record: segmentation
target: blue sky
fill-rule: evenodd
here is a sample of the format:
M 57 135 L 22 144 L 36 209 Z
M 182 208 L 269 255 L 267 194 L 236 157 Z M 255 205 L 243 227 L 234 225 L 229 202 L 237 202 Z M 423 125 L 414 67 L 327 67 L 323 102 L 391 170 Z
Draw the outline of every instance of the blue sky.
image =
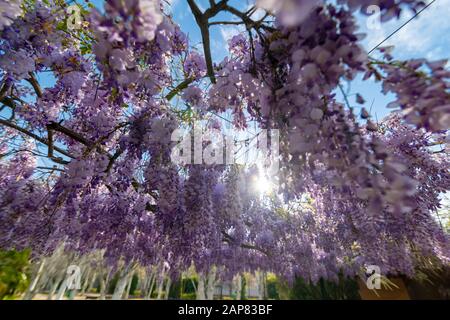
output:
M 394 58 L 399 59 L 419 58 L 423 57 L 433 60 L 448 58 L 450 50 L 450 0 L 438 0 L 382 45 L 395 45 Z M 362 94 L 368 103 L 365 107 L 369 110 L 373 102 L 372 115 L 380 120 L 389 112 L 385 107 L 394 98 L 391 94 L 386 96 L 381 93 L 381 87 L 372 81 L 362 81 L 358 79 L 351 83 L 350 95 L 358 92 Z M 361 31 L 367 35 L 362 44 L 367 50 L 371 49 L 400 26 L 413 15 L 409 12 L 404 12 L 399 20 L 395 19 L 389 22 L 381 24 L 379 30 L 369 30 L 367 26 L 371 24 L 367 16 L 358 14 L 357 18 Z M 201 40 L 197 26 L 185 0 L 171 0 L 174 18 L 181 26 L 183 31 L 189 34 L 192 44 L 200 44 Z M 227 55 L 227 46 L 226 41 L 236 34 L 243 31 L 238 26 L 217 26 L 212 28 L 212 49 L 213 57 L 217 62 Z M 230 2 L 233 6 L 243 9 L 249 7 L 254 1 L 231 0 Z M 200 7 L 208 8 L 208 0 L 196 0 Z M 224 17 L 230 19 L 230 16 L 218 16 L 216 20 L 222 20 Z M 373 53 L 372 57 L 377 57 L 377 53 Z
M 450 0 L 437 0 L 431 6 L 386 42 L 382 46 L 395 45 L 393 53 L 395 59 L 426 58 L 432 60 L 448 59 L 450 50 Z M 383 95 L 379 84 L 371 80 L 361 81 L 362 76 L 351 82 L 349 87 L 343 83 L 344 88 L 348 91 L 350 103 L 357 111 L 364 106 L 357 105 L 354 101 L 355 94 L 360 93 L 366 100 L 365 108 L 370 111 L 375 120 L 380 120 L 390 112 L 385 106 L 396 98 L 391 94 Z M 361 32 L 366 34 L 366 38 L 361 43 L 368 51 L 400 26 L 413 15 L 409 12 L 404 12 L 399 20 L 394 19 L 389 22 L 381 24 L 379 30 L 371 30 L 367 27 L 370 23 L 368 16 L 358 14 L 357 19 Z M 180 25 L 182 30 L 189 36 L 190 44 L 197 47 L 202 52 L 200 32 L 188 5 L 186 0 L 165 0 L 172 3 L 172 14 L 175 21 Z M 227 40 L 243 30 L 235 26 L 213 26 L 211 30 L 211 48 L 214 61 L 219 62 L 228 54 Z M 37 76 L 44 87 L 53 86 L 55 81 L 51 73 L 44 73 Z M 255 2 L 250 0 L 230 0 L 231 5 L 243 11 Z M 235 19 L 232 15 L 223 14 L 216 16 L 215 21 Z M 208 8 L 208 0 L 195 0 L 201 9 Z M 99 8 L 103 7 L 104 0 L 92 0 L 91 2 Z M 337 99 L 343 103 L 343 95 L 337 90 Z M 377 53 L 373 52 L 372 56 L 377 58 Z M 253 135 L 250 129 L 247 134 Z M 228 129 L 230 124 L 224 123 Z M 226 118 L 232 119 L 227 113 Z M 432 0 L 424 0 L 428 3 Z
M 447 59 L 450 55 L 450 0 L 438 0 L 387 41 L 382 46 L 395 45 L 393 54 L 396 59 L 425 58 L 432 60 Z M 365 109 L 372 110 L 372 115 L 379 121 L 391 111 L 384 107 L 394 99 L 394 95 L 383 95 L 379 84 L 370 81 L 361 81 L 361 77 L 352 82 L 348 91 L 352 105 L 358 108 L 362 108 L 354 103 L 353 96 L 357 93 L 362 94 L 366 101 Z M 381 23 L 379 30 L 369 30 L 370 17 L 360 14 L 356 15 L 361 32 L 366 34 L 366 38 L 362 41 L 362 45 L 369 51 L 392 32 L 413 16 L 411 12 L 404 11 L 400 19 L 394 19 L 386 23 Z M 172 14 L 175 21 L 180 25 L 182 29 L 190 37 L 190 44 L 196 46 L 201 50 L 201 37 L 197 26 L 186 0 L 166 0 L 172 4 Z M 244 31 L 238 26 L 214 26 L 211 30 L 211 47 L 214 61 L 221 61 L 227 54 L 227 40 L 238 33 Z M 255 2 L 251 0 L 230 0 L 231 5 L 242 10 L 250 7 Z M 209 8 L 208 0 L 195 0 L 201 9 Z M 226 20 L 235 19 L 231 15 L 223 14 L 217 16 L 214 20 Z M 101 7 L 104 0 L 93 0 L 94 5 Z M 342 102 L 342 95 L 337 91 L 338 97 Z M 378 53 L 374 52 L 372 56 L 376 58 Z M 428 3 L 432 0 L 424 0 Z M 346 83 L 344 87 L 348 89 Z
M 393 53 L 396 59 L 425 58 L 432 60 L 447 59 L 450 55 L 450 0 L 437 0 L 417 18 L 412 21 L 404 28 L 383 44 L 396 46 Z M 373 102 L 372 114 L 376 119 L 380 120 L 390 112 L 385 106 L 394 99 L 393 95 L 383 95 L 379 84 L 369 81 L 363 81 L 359 78 L 352 82 L 349 90 L 351 103 L 354 107 L 361 108 L 354 103 L 354 94 L 358 93 L 362 94 L 367 102 L 365 107 L 369 110 Z M 399 20 L 394 19 L 387 23 L 382 23 L 380 30 L 369 30 L 367 26 L 368 16 L 358 15 L 357 18 L 361 32 L 367 34 L 362 44 L 368 51 L 400 26 L 413 15 L 409 12 L 404 12 Z M 172 12 L 174 19 L 189 36 L 191 45 L 197 45 L 201 52 L 201 40 L 200 33 L 188 6 L 186 0 L 165 0 L 172 3 Z M 227 54 L 227 40 L 242 30 L 234 26 L 217 26 L 212 28 L 211 35 L 213 59 L 217 62 L 222 60 Z M 53 86 L 55 78 L 49 73 L 42 73 L 37 75 L 43 87 Z M 255 1 L 235 0 L 230 0 L 230 4 L 239 9 L 245 9 Z M 208 0 L 196 0 L 200 7 L 208 8 Z M 103 6 L 103 0 L 91 0 L 99 8 Z M 39 158 L 39 164 L 50 165 L 45 158 Z M 216 18 L 221 20 L 233 18 L 228 15 L 223 15 Z M 338 91 L 338 100 L 343 101 L 342 96 Z M 373 53 L 372 57 L 377 57 L 377 53 Z M 2 114 L 6 118 L 9 114 Z M 41 152 L 46 152 L 45 147 Z M 424 0 L 428 3 L 432 0 Z M 82 0 L 77 1 L 83 4 Z

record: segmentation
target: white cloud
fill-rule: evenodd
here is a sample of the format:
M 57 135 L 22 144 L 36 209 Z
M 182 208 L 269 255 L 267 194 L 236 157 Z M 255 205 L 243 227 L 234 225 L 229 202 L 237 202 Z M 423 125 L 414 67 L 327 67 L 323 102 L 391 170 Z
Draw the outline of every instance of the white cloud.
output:
M 266 12 L 267 11 L 261 8 L 256 8 L 256 10 L 252 13 L 251 18 L 256 21 L 261 19 L 265 16 Z M 251 9 L 254 5 L 250 5 L 247 7 L 247 11 Z
M 394 56 L 399 58 L 420 57 L 425 57 L 432 60 L 446 58 L 450 47 L 449 36 L 450 28 L 450 0 L 438 0 L 425 10 L 417 17 L 411 21 L 404 27 L 383 44 L 383 46 L 394 45 L 395 47 Z M 386 23 L 381 23 L 381 30 L 367 30 L 366 23 L 368 17 L 361 17 L 360 22 L 363 31 L 367 33 L 367 37 L 365 43 L 367 49 L 371 49 L 379 43 L 400 26 L 413 16 L 413 14 L 405 11 L 400 20 L 394 19 Z
M 231 26 L 228 26 L 224 27 L 220 27 L 220 31 L 222 38 L 226 41 L 230 40 L 232 38 L 236 35 L 237 35 L 243 31 L 239 28 L 234 26 L 230 27 Z
M 168 13 L 174 13 L 179 2 L 179 0 L 166 0 L 162 2 L 164 6 L 164 11 Z

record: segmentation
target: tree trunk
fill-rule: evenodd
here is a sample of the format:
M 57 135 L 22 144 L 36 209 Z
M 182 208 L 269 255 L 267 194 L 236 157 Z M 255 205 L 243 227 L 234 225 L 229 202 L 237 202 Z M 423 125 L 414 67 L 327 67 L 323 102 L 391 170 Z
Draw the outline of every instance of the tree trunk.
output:
M 59 288 L 58 293 L 56 299 L 57 300 L 63 300 L 65 292 L 67 288 L 67 278 L 64 278 L 64 279 Z
M 267 277 L 267 273 L 265 271 L 264 274 L 264 280 L 263 278 L 264 282 L 264 299 L 268 299 L 269 295 L 268 294 Z
M 124 295 L 124 292 L 126 288 L 128 282 L 129 268 L 130 267 L 126 267 L 121 274 L 121 275 L 116 285 L 112 298 L 112 300 L 121 300 Z
M 158 285 L 158 289 L 157 300 L 161 300 L 162 296 L 163 289 L 164 277 L 161 277 L 161 278 Z
M 154 288 L 154 286 L 156 282 L 156 274 L 152 273 L 150 276 L 150 282 L 146 297 L 146 300 L 150 300 L 151 299 L 151 295 Z
M 165 294 L 165 300 L 168 300 L 169 298 L 170 288 L 171 284 L 171 280 L 172 279 L 168 278 L 166 283 Z
M 256 274 L 257 283 L 258 287 L 258 299 L 260 300 L 264 300 L 265 298 L 265 290 L 266 292 L 265 285 L 265 273 L 262 271 L 257 271 Z
M 214 300 L 215 287 L 216 279 L 216 268 L 214 267 L 212 267 L 209 272 L 208 275 L 208 279 L 206 291 L 206 299 L 209 300 Z
M 63 274 L 59 274 L 54 280 L 48 294 L 47 300 L 53 300 L 53 296 L 55 293 L 58 287 L 58 286 L 61 282 L 63 278 Z
M 151 280 L 149 275 L 146 271 L 144 278 L 144 280 L 139 282 L 140 286 L 141 297 L 145 300 L 146 299 L 147 291 L 149 287 L 150 283 L 150 279 Z
M 41 262 L 37 272 L 34 278 L 24 295 L 23 300 L 31 300 L 35 294 L 35 290 L 44 270 L 45 262 L 46 264 L 46 260 L 44 257 Z
M 128 277 L 128 280 L 125 292 L 124 299 L 124 300 L 128 300 L 131 287 L 131 285 L 133 278 L 134 274 L 131 273 Z
M 90 268 L 86 267 L 85 273 L 84 271 L 82 274 L 82 278 L 80 292 L 82 294 L 84 294 L 90 279 L 91 272 Z
M 237 275 L 234 280 L 235 280 L 234 283 L 235 288 L 234 289 L 236 298 L 234 299 L 239 300 L 241 300 L 242 283 L 242 279 L 241 275 Z
M 108 270 L 105 278 L 103 274 L 101 275 L 100 280 L 100 300 L 106 300 L 106 293 L 108 286 L 111 272 L 111 268 L 108 268 Z
M 97 278 L 97 272 L 94 272 L 93 276 L 89 285 L 87 289 L 88 294 L 90 292 L 91 292 L 95 284 L 95 282 Z
M 82 282 L 81 289 L 80 293 L 84 295 L 85 294 L 87 289 L 90 284 L 90 282 L 92 270 L 89 268 L 85 273 L 84 278 L 84 282 Z
M 166 269 L 164 263 L 163 265 L 162 272 L 160 278 L 160 280 L 158 286 L 158 291 L 157 300 L 161 300 L 162 296 L 163 287 L 165 276 Z
M 197 300 L 206 300 L 205 289 L 205 282 L 203 274 L 199 274 L 198 276 L 199 280 L 198 279 L 197 294 Z

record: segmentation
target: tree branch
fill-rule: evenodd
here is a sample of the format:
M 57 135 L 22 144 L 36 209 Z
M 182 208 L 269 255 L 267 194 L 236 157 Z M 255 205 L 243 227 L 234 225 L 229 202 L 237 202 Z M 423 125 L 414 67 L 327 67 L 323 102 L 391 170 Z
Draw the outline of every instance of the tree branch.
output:
M 189 78 L 187 79 L 186 79 L 182 82 L 170 92 L 166 95 L 166 99 L 169 101 L 170 101 L 178 94 L 183 90 L 187 88 L 194 80 L 193 78 Z
M 49 141 L 43 138 L 42 138 L 35 134 L 29 131 L 28 130 L 18 126 L 15 124 L 5 120 L 1 119 L 0 120 L 0 124 L 9 127 L 18 131 L 32 138 L 41 143 L 50 147 L 50 145 Z M 74 159 L 75 157 L 64 150 L 58 147 L 54 146 L 52 146 L 53 149 L 61 154 Z
M 112 167 L 117 159 L 123 154 L 124 150 L 125 149 L 119 148 L 110 159 L 107 167 L 105 171 L 107 173 L 109 173 L 112 168 Z
M 30 78 L 25 79 L 31 84 L 35 91 L 38 97 L 41 98 L 42 96 L 42 90 L 34 74 L 35 73 L 29 72 Z
M 7 94 L 7 91 L 11 88 L 11 84 L 7 82 L 6 80 L 0 90 L 0 101 L 2 101 Z
M 257 21 L 251 20 L 250 15 L 254 13 L 255 8 L 252 8 L 246 12 L 242 12 L 235 8 L 228 5 L 228 0 L 223 0 L 217 3 L 214 1 L 209 1 L 210 7 L 203 13 L 200 9 L 195 0 L 187 0 L 188 4 L 201 31 L 204 53 L 207 69 L 207 74 L 212 83 L 216 83 L 210 45 L 210 36 L 209 27 L 213 25 L 224 24 L 236 25 L 240 24 L 244 24 L 249 32 L 254 27 L 259 34 L 259 27 L 269 31 L 275 30 L 269 26 L 263 24 L 264 20 L 268 15 L 267 13 L 261 20 Z M 226 11 L 240 18 L 243 22 L 233 22 L 235 21 L 227 22 L 225 21 L 209 22 L 209 19 L 215 17 L 218 13 L 223 11 Z
M 61 159 L 54 157 L 53 152 L 54 148 L 53 141 L 53 130 L 49 129 L 48 130 L 48 157 L 54 161 L 55 162 L 62 164 L 67 164 L 69 163 Z
M 244 243 L 240 244 L 240 247 L 246 249 L 255 250 L 260 252 L 268 257 L 272 256 L 267 251 L 259 247 L 252 245 Z M 236 241 L 229 235 L 225 232 L 221 232 L 224 237 L 224 241 L 228 243 L 232 243 Z
M 202 38 L 205 59 L 207 67 L 207 73 L 212 83 L 216 82 L 215 78 L 212 58 L 210 44 L 210 36 L 208 22 L 208 16 L 212 13 L 210 12 L 203 14 L 197 5 L 194 0 L 187 0 L 196 21 L 200 29 Z
M 231 6 L 225 5 L 224 10 L 229 12 L 238 17 L 244 22 L 247 28 L 247 29 L 258 28 L 262 28 L 269 31 L 273 32 L 275 29 L 269 26 L 265 25 L 262 24 L 267 16 L 269 16 L 269 14 L 267 14 L 261 19 L 257 21 L 252 20 L 252 19 L 248 16 L 252 14 L 252 11 L 250 10 L 245 13 L 240 11 L 237 9 Z
M 51 123 L 47 125 L 47 129 L 54 130 L 60 132 L 77 141 L 88 147 L 92 147 L 94 144 L 93 142 L 87 139 L 81 135 L 65 127 L 60 124 L 55 122 L 51 122 Z
M 242 25 L 246 23 L 242 21 L 214 21 L 209 23 L 209 26 L 220 25 Z

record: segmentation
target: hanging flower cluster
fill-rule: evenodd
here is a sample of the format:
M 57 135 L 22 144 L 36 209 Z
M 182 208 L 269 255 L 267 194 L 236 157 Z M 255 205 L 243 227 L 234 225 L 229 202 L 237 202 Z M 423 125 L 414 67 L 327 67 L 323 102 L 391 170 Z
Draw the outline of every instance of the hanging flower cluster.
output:
M 62 245 L 68 250 L 84 255 L 101 249 L 108 263 L 116 266 L 119 261 L 166 268 L 172 278 L 193 266 L 203 275 L 216 268 L 223 279 L 247 271 L 268 270 L 290 281 L 299 276 L 314 283 L 321 278 L 337 280 L 340 273 L 355 277 L 365 265 L 379 265 L 384 273 L 412 275 L 425 258 L 445 264 L 450 262 L 450 239 L 432 215 L 439 209 L 440 194 L 450 191 L 449 156 L 444 146 L 450 124 L 449 74 L 445 61 L 395 61 L 385 48 L 383 60 L 371 59 L 362 47 L 353 12 L 374 4 L 380 7 L 383 20 L 397 18 L 402 10 L 417 10 L 423 7 L 422 1 L 354 1 L 256 0 L 255 5 L 276 21 L 255 21 L 224 3 L 198 13 L 205 46 L 209 41 L 207 18 L 224 10 L 243 19 L 247 31 L 229 40 L 229 55 L 219 63 L 211 63 L 207 52 L 189 47 L 188 39 L 158 0 L 106 1 L 104 11 L 94 10 L 85 13 L 88 22 L 79 30 L 69 30 L 63 26 L 65 5 L 50 1 L 0 1 L 0 248 L 32 248 L 34 255 L 49 255 Z M 280 129 L 280 168 L 272 192 L 261 193 L 255 184 L 261 183 L 261 168 L 232 165 L 175 165 L 171 160 L 173 131 L 181 126 L 191 131 L 195 119 L 219 130 L 223 126 L 210 115 L 224 112 L 231 114 L 233 127 L 244 129 L 254 124 L 262 129 Z M 358 115 L 348 103 L 341 103 L 335 95 L 343 80 L 353 80 L 359 75 L 381 82 L 384 92 L 394 93 L 397 99 L 388 106 L 398 110 L 377 124 L 365 109 Z M 45 86 L 39 83 L 40 76 L 47 73 L 55 79 Z M 358 93 L 356 101 L 362 105 L 365 99 Z

